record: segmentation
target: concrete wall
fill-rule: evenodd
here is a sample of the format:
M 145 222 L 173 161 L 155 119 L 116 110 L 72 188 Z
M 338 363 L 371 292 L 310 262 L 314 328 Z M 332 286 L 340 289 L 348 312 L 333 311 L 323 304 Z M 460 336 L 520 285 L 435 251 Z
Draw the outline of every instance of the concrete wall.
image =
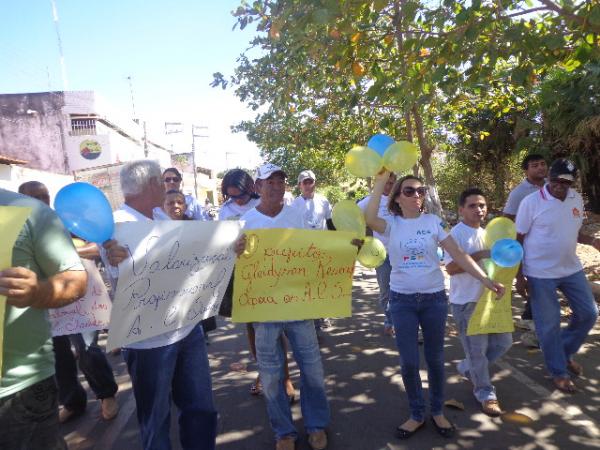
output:
M 0 187 L 12 191 L 17 192 L 19 185 L 27 181 L 39 181 L 45 184 L 49 189 L 52 205 L 57 192 L 64 186 L 73 182 L 75 180 L 72 176 L 46 172 L 16 165 L 10 165 L 0 164 Z
M 61 140 L 61 127 L 66 127 L 66 122 L 62 112 L 64 97 L 61 92 L 49 93 L 13 94 L 0 95 L 0 154 L 22 160 L 28 161 L 27 168 L 65 174 L 69 172 L 66 163 L 66 157 Z

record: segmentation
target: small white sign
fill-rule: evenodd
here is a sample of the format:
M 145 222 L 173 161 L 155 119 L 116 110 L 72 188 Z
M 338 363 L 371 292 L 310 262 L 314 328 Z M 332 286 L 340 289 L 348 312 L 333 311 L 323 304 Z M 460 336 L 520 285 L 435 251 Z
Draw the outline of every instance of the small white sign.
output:
M 87 291 L 85 296 L 78 300 L 64 307 L 53 309 L 48 309 L 48 316 L 51 326 L 52 336 L 76 334 L 87 331 L 91 331 L 100 330 L 108 328 L 112 305 L 102 278 L 93 260 L 82 259 L 82 262 L 87 272 L 88 276 Z
M 107 346 L 108 350 L 137 342 L 196 323 L 203 319 L 216 315 L 231 276 L 236 258 L 233 245 L 241 233 L 241 224 L 236 221 L 205 222 L 201 221 L 149 221 L 145 222 L 126 222 L 116 224 L 114 239 L 127 248 L 130 256 L 119 265 L 119 276 L 116 289 Z

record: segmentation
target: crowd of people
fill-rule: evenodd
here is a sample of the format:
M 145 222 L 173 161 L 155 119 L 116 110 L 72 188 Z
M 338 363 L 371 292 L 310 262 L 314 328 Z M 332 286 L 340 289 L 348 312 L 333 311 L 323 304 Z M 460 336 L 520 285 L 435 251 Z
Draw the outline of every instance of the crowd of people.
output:
M 449 306 L 437 247 L 445 251 L 444 267 L 450 278 L 449 304 L 465 354 L 456 370 L 472 383 L 473 393 L 484 413 L 495 417 L 503 412 L 490 376 L 490 365 L 511 348 L 511 333 L 467 335 L 467 326 L 484 288 L 501 297 L 510 288 L 490 279 L 481 265 L 490 255 L 483 242 L 487 205 L 485 193 L 474 187 L 464 191 L 457 202 L 461 221 L 449 231 L 443 219 L 424 210 L 428 189 L 420 178 L 411 175 L 397 179 L 395 174 L 383 171 L 375 177 L 372 194 L 358 203 L 373 234 L 382 240 L 389 255 L 377 271 L 380 305 L 384 313 L 383 334 L 396 338 L 402 378 L 409 405 L 407 419 L 395 429 L 396 438 L 408 439 L 424 427 L 427 409 L 420 373 L 420 332 L 428 376 L 429 417 L 436 432 L 448 439 L 455 434 L 455 425 L 443 414 L 445 375 L 444 341 Z M 102 417 L 109 421 L 118 414 L 117 387 L 109 364 L 97 343 L 97 333 L 51 337 L 44 310 L 63 306 L 85 295 L 87 277 L 81 258 L 99 258 L 104 262 L 113 290 L 119 277 L 119 265 L 129 254 L 115 239 L 100 247 L 84 242 L 75 249 L 71 237 L 50 207 L 48 191 L 39 181 L 23 184 L 17 194 L 0 188 L 0 205 L 31 208 L 30 214 L 13 247 L 12 265 L 0 271 L 0 295 L 6 296 L 3 362 L 0 385 L 0 449 L 66 449 L 58 424 L 83 413 L 88 399 L 78 381 L 76 361 L 101 404 Z M 548 168 L 542 155 L 528 155 L 522 163 L 526 179 L 511 192 L 503 213 L 515 222 L 519 240 L 524 246 L 524 260 L 517 276 L 516 290 L 528 300 L 522 319 L 533 320 L 547 369 L 557 389 L 572 393 L 576 388 L 571 377 L 581 375 L 582 368 L 573 358 L 597 320 L 598 310 L 575 250 L 578 242 L 600 249 L 600 240 L 580 233 L 585 212 L 582 199 L 574 187 L 578 171 L 570 160 L 558 159 Z M 125 346 L 121 351 L 131 379 L 143 449 L 170 449 L 171 400 L 178 410 L 180 442 L 183 449 L 215 449 L 218 415 L 213 399 L 206 343 L 207 323 L 197 323 Z M 263 394 L 277 450 L 294 450 L 299 434 L 293 423 L 290 404 L 295 401 L 295 389 L 289 374 L 288 347 L 300 368 L 300 404 L 309 445 L 316 450 L 327 449 L 330 414 L 317 330 L 328 326 L 328 319 L 254 323 L 247 326 L 249 350 L 258 363 L 258 376 L 249 389 L 252 395 Z M 273 164 L 264 164 L 257 170 L 255 179 L 240 169 L 227 172 L 222 181 L 223 202 L 217 220 L 242 220 L 243 229 L 285 228 L 323 230 L 334 229 L 329 201 L 316 192 L 316 174 L 306 169 L 297 176 L 298 198 L 286 201 L 287 172 Z M 162 171 L 156 162 L 146 160 L 127 163 L 120 173 L 124 204 L 113 213 L 115 223 L 158 220 L 212 220 L 195 197 L 181 193 L 182 174 L 175 167 Z M 562 291 L 573 310 L 567 327 L 561 329 L 558 290 Z M 243 234 L 234 247 L 239 256 L 246 244 Z

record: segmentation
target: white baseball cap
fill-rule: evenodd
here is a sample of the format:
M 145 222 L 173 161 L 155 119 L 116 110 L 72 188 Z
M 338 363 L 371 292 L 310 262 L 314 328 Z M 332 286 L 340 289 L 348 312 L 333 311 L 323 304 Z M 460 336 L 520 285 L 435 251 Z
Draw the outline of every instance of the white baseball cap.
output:
M 283 170 L 282 168 L 276 165 L 270 163 L 266 163 L 258 168 L 256 172 L 256 179 L 264 180 L 268 178 L 275 173 L 280 172 L 287 178 L 287 174 Z
M 298 177 L 298 183 L 302 183 L 305 179 L 311 179 L 315 181 L 316 181 L 316 178 L 314 172 L 310 170 L 305 170 L 301 172 L 300 173 Z

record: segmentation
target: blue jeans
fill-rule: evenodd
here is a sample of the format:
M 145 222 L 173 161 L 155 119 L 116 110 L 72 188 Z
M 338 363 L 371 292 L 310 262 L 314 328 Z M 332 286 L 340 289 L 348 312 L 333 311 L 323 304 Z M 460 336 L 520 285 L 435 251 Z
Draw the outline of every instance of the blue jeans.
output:
M 189 335 L 174 344 L 151 349 L 122 349 L 132 382 L 143 446 L 145 450 L 171 450 L 169 426 L 170 422 L 171 398 L 179 410 L 180 443 L 184 450 L 214 450 L 217 431 L 217 414 L 213 402 L 210 371 L 202 327 L 199 323 Z
M 485 334 L 468 336 L 467 331 L 469 321 L 476 307 L 477 302 L 470 302 L 463 305 L 455 304 L 451 305 L 453 318 L 457 326 L 459 335 L 465 354 L 466 358 L 458 363 L 459 372 L 470 379 L 474 385 L 473 392 L 479 402 L 497 399 L 495 389 L 491 382 L 489 371 L 489 365 L 506 353 L 512 344 L 512 333 Z
M 420 364 L 418 337 L 418 330 L 420 325 L 423 333 L 424 347 L 424 354 L 427 365 L 430 394 L 430 408 L 432 416 L 441 415 L 444 401 L 444 343 L 445 329 L 448 307 L 445 291 L 428 294 L 402 294 L 391 291 L 389 307 L 396 332 L 396 342 L 400 354 L 401 372 L 403 381 L 408 398 L 411 418 L 419 422 L 425 420 L 425 404 L 421 380 L 419 372 Z
M 298 321 L 254 323 L 257 360 L 270 422 L 277 440 L 287 436 L 297 436 L 284 383 L 284 362 L 285 358 L 280 341 L 281 334 L 285 333 L 299 367 L 301 379 L 300 392 L 301 407 L 306 431 L 309 433 L 326 428 L 329 424 L 330 414 L 328 402 L 325 391 L 324 374 L 316 332 L 312 320 Z
M 579 271 L 569 276 L 555 279 L 543 279 L 531 277 L 527 277 L 533 315 L 536 331 L 544 357 L 547 369 L 553 377 L 568 377 L 567 363 L 578 350 L 593 327 L 598 317 L 598 308 L 596 304 L 590 287 L 583 271 Z M 560 317 L 560 306 L 557 294 L 557 289 L 561 290 L 568 302 L 572 311 L 568 326 L 561 330 Z
M 384 327 L 388 328 L 392 326 L 392 321 L 390 312 L 388 307 L 390 294 L 390 282 L 391 266 L 388 255 L 385 260 L 380 266 L 375 269 L 376 271 L 377 282 L 379 287 L 379 302 L 385 314 Z

